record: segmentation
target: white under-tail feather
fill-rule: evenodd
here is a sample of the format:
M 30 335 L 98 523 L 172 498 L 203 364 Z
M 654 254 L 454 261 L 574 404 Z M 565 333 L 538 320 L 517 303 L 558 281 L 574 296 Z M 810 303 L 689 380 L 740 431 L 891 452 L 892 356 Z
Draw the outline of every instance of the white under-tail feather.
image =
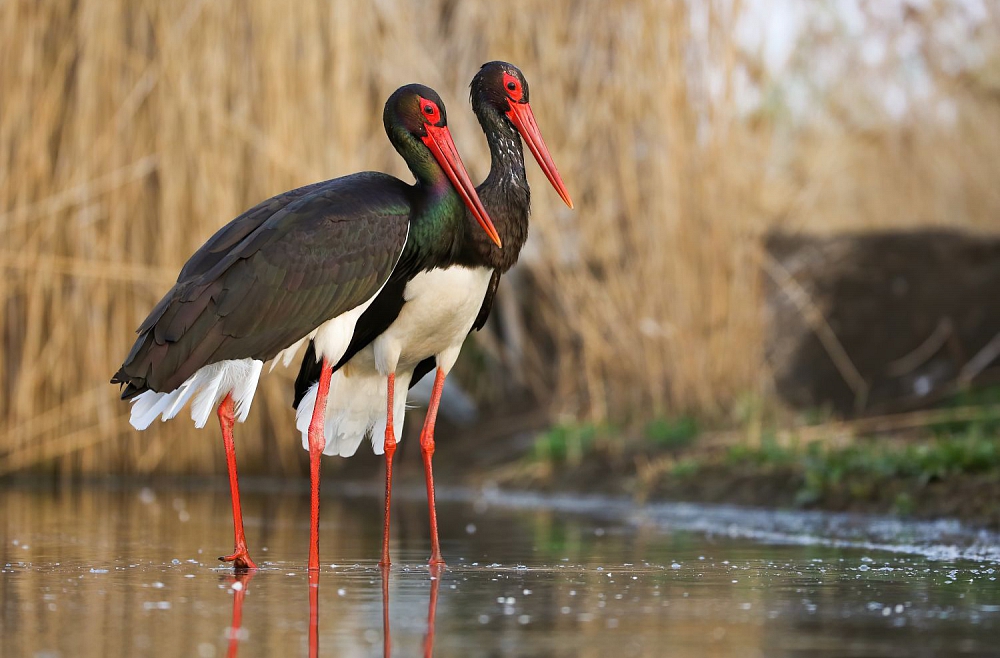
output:
M 236 419 L 243 423 L 248 416 L 264 362 L 252 359 L 224 361 L 208 365 L 198 370 L 175 390 L 168 392 L 147 391 L 134 398 L 130 418 L 131 425 L 139 430 L 146 430 L 158 416 L 165 421 L 175 417 L 191 399 L 196 398 L 191 407 L 191 416 L 197 428 L 204 427 L 216 406 L 228 393 L 232 393 L 235 404 Z
M 387 422 L 386 405 L 387 378 L 372 371 L 359 373 L 347 367 L 332 374 L 325 416 L 325 442 L 324 454 L 350 457 L 355 453 L 365 437 L 370 437 L 375 455 L 381 455 L 384 451 L 384 436 Z M 397 442 L 401 439 L 407 393 L 412 370 L 396 373 L 394 393 L 393 418 L 394 431 Z M 302 434 L 303 447 L 308 450 L 308 431 L 315 405 L 318 383 L 314 383 L 299 403 L 296 415 L 296 426 Z

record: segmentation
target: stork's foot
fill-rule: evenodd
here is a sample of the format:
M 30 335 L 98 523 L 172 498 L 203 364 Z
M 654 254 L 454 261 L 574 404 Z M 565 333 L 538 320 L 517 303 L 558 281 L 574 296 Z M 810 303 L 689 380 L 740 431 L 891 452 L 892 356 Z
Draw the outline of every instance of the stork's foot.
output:
M 238 547 L 235 553 L 231 555 L 219 557 L 220 561 L 233 563 L 234 569 L 238 571 L 243 571 L 251 569 L 258 569 L 257 565 L 253 562 L 246 547 Z

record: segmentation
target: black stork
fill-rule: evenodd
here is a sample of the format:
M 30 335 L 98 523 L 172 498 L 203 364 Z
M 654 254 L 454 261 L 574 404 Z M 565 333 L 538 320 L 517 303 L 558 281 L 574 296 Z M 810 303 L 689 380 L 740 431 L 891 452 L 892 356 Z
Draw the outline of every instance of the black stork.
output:
M 396 269 L 408 269 L 413 250 L 432 250 L 441 229 L 464 220 L 466 206 L 491 240 L 500 245 L 497 233 L 478 197 L 447 128 L 445 106 L 436 92 L 422 85 L 407 85 L 392 93 L 385 106 L 383 120 L 388 137 L 417 180 L 414 186 L 377 171 L 359 173 L 291 190 L 260 203 L 219 230 L 187 262 L 174 285 L 140 326 L 138 338 L 112 382 L 123 386 L 122 398 L 134 400 L 130 422 L 138 429 L 146 429 L 156 418 L 171 419 L 193 398 L 192 419 L 202 428 L 216 405 L 224 439 L 233 505 L 235 552 L 221 559 L 241 569 L 256 567 L 248 552 L 242 522 L 233 437 L 234 419 L 246 419 L 264 361 L 292 360 L 296 349 L 307 340 L 322 360 L 336 364 L 347 349 L 358 321 Z M 318 569 L 319 456 L 323 450 L 323 395 L 310 422 L 311 527 L 309 569 Z
M 520 70 L 507 62 L 495 61 L 484 64 L 471 83 L 471 104 L 487 137 L 492 159 L 490 174 L 476 190 L 496 225 L 503 247 L 499 249 L 474 231 L 469 216 L 448 257 L 427 262 L 423 268 L 397 269 L 372 305 L 361 315 L 348 350 L 333 369 L 326 429 L 326 454 L 354 455 L 364 435 L 371 434 L 375 453 L 386 455 L 386 484 L 382 565 L 389 565 L 388 543 L 393 453 L 396 446 L 393 418 L 401 427 L 407 388 L 437 366 L 437 374 L 420 439 L 427 486 L 432 550 L 430 564 L 443 564 L 438 538 L 432 467 L 436 416 L 445 378 L 456 360 L 467 334 L 484 326 L 490 312 L 501 275 L 514 265 L 527 237 L 530 200 L 521 141 L 525 140 L 547 178 L 570 209 L 573 203 L 542 138 L 528 101 L 528 84 Z M 306 444 L 321 369 L 313 348 L 307 351 L 296 382 L 297 423 Z M 380 400 L 388 394 L 387 414 Z M 375 440 L 384 433 L 384 442 Z

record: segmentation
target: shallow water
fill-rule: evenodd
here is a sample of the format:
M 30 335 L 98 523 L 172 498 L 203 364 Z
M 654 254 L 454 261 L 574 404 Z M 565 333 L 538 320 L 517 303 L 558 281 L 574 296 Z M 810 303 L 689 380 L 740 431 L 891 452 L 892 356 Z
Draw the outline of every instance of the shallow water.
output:
M 436 655 L 441 656 L 891 656 L 1000 655 L 1000 541 L 995 534 L 970 531 L 955 523 L 909 524 L 874 518 L 764 512 L 690 505 L 637 508 L 623 502 L 574 497 L 552 498 L 444 491 L 439 506 L 443 551 L 449 566 L 436 577 L 427 568 L 426 504 L 418 492 L 398 492 L 394 509 L 393 568 L 385 581 L 377 565 L 381 526 L 380 498 L 367 492 L 327 489 L 322 508 L 321 571 L 315 588 L 307 575 L 308 501 L 304 492 L 264 486 L 243 494 L 250 551 L 263 569 L 238 579 L 214 558 L 233 546 L 228 491 L 215 485 L 195 487 L 0 491 L 0 656 L 63 656 L 386 656 Z

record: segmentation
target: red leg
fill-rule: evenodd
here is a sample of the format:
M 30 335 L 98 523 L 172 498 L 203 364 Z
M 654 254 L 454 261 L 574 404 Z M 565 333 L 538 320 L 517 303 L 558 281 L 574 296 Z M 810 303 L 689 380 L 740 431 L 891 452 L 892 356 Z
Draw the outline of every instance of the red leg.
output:
M 318 628 L 319 574 L 319 570 L 308 570 L 309 592 L 309 608 L 310 612 L 309 623 L 309 658 L 319 658 L 319 652 Z
M 431 584 L 431 588 L 429 600 L 427 622 L 427 630 L 424 641 L 424 654 L 425 658 L 431 658 L 433 655 L 433 650 L 435 634 L 436 616 L 436 610 L 443 564 L 431 564 L 430 568 Z
M 391 658 L 391 638 L 389 608 L 389 570 L 386 566 L 381 568 L 382 599 L 383 609 L 383 632 L 384 636 L 383 651 L 384 658 Z
M 325 358 L 322 364 L 314 408 L 308 431 L 310 462 L 311 500 L 311 513 L 310 544 L 308 562 L 308 570 L 319 570 L 319 500 L 320 478 L 320 462 L 325 443 L 325 412 L 332 373 L 332 367 Z
M 437 414 L 446 374 L 439 368 L 436 374 L 432 394 L 421 435 L 420 440 L 425 472 L 429 511 L 431 542 L 431 556 L 429 561 L 430 565 L 444 565 L 439 544 L 436 513 L 435 494 L 432 469 L 432 458 L 435 450 L 434 433 Z
M 235 417 L 234 402 L 231 393 L 228 393 L 220 404 L 217 411 L 221 427 L 226 452 L 228 473 L 230 485 L 234 527 L 234 540 L 235 548 L 233 554 L 218 558 L 222 561 L 232 562 L 236 570 L 254 569 L 258 568 L 249 556 L 245 538 L 238 481 L 233 429 Z
M 240 638 L 240 633 L 242 626 L 242 609 L 244 600 L 249 584 L 253 577 L 254 571 L 250 571 L 238 575 L 234 578 L 233 585 L 239 583 L 240 587 L 234 590 L 233 595 L 233 603 L 231 623 L 229 631 L 229 641 L 227 653 L 227 658 L 237 658 Z
M 382 555 L 379 565 L 385 567 L 391 565 L 388 548 L 390 525 L 390 511 L 392 480 L 392 466 L 393 456 L 396 449 L 396 443 L 393 426 L 393 406 L 395 373 L 388 375 L 387 388 L 387 420 L 384 441 L 384 450 L 386 466 L 386 485 L 384 519 L 384 529 Z

